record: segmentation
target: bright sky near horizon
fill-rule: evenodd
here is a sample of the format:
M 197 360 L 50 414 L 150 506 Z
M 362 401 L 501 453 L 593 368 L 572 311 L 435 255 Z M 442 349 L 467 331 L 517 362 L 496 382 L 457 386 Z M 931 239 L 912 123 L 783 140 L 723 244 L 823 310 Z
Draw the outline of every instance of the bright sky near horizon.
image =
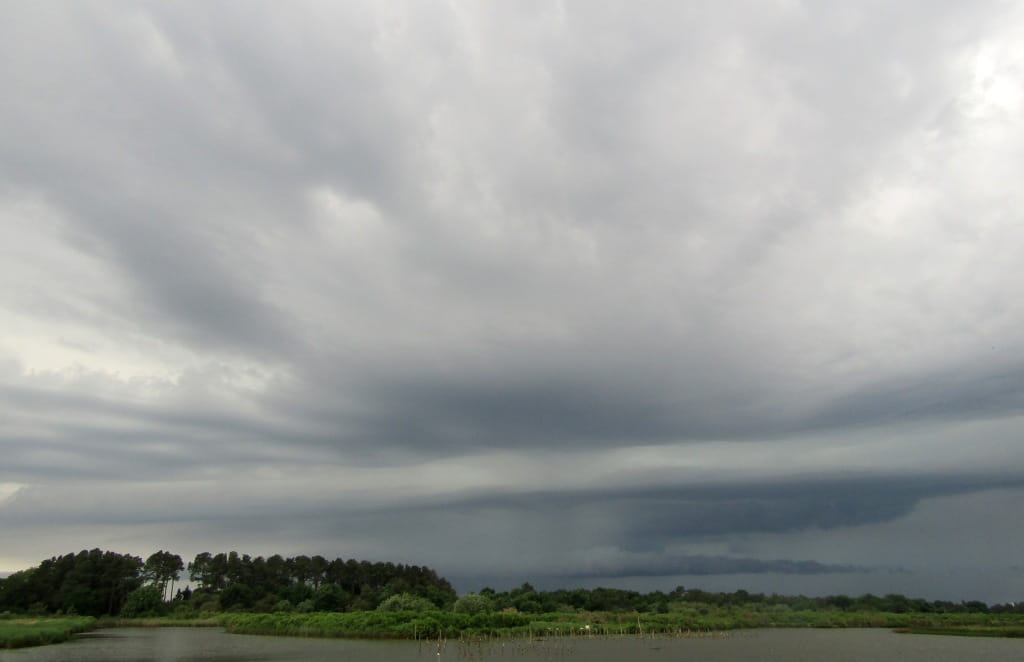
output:
M 157 550 L 305 554 L 429 564 L 463 590 L 519 584 L 763 590 L 784 593 L 905 593 L 933 599 L 1024 600 L 1024 296 L 1024 8 L 1013 2 L 589 2 L 23 2 L 0 0 L 0 571 L 16 571 L 49 556 L 95 547 L 145 556 Z

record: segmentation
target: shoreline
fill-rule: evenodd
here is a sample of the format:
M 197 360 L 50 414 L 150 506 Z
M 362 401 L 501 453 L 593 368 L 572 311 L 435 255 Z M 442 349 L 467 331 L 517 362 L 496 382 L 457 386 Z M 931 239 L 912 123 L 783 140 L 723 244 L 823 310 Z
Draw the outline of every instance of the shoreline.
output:
M 687 613 L 663 614 L 617 613 L 612 612 L 531 614 L 485 613 L 470 615 L 446 611 L 402 612 L 368 612 L 258 613 L 230 613 L 198 618 L 155 617 L 135 618 L 49 617 L 17 617 L 0 620 L 0 650 L 40 646 L 67 641 L 78 634 L 99 629 L 145 628 L 223 628 L 226 633 L 284 637 L 368 640 L 449 641 L 477 641 L 621 638 L 720 638 L 734 632 L 763 629 L 888 629 L 898 634 L 1004 638 L 1024 638 L 1024 615 L 896 613 L 792 612 L 780 619 L 778 614 L 732 613 L 699 618 Z

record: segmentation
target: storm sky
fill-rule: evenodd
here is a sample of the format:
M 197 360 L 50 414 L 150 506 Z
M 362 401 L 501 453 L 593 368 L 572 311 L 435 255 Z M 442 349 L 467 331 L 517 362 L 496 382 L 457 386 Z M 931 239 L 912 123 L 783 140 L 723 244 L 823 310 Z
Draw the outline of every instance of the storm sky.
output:
M 0 29 L 0 571 L 16 571 L 53 555 L 95 547 L 146 556 L 155 551 L 307 554 L 430 565 L 465 591 L 493 585 L 740 588 L 785 593 L 903 593 L 935 599 L 1020 600 L 1024 589 L 1024 10 L 1014 2 L 500 2 L 3 2 Z

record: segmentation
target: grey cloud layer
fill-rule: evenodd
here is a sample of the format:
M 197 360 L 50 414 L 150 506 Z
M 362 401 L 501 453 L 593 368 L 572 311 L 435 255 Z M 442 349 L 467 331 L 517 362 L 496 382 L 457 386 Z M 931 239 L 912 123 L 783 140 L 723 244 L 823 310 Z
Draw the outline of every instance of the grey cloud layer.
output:
M 322 502 L 362 504 L 395 527 L 403 509 L 432 498 L 464 512 L 478 531 L 488 507 L 529 539 L 547 501 L 594 523 L 564 557 L 603 547 L 662 557 L 609 560 L 621 573 L 696 568 L 816 569 L 767 557 L 698 548 L 705 539 L 877 526 L 911 517 L 921 502 L 1020 484 L 1024 460 L 1016 445 L 1022 408 L 1020 262 L 1024 233 L 1020 217 L 1020 13 L 1001 3 L 862 4 L 734 3 L 704 7 L 656 2 L 645 9 L 571 2 L 507 5 L 254 3 L 242 11 L 226 4 L 11 6 L 0 32 L 0 226 L 8 239 L 0 249 L 0 484 L 31 486 L 0 506 L 0 519 L 27 526 L 34 513 L 57 517 L 35 487 L 98 481 L 218 481 L 260 503 L 260 470 L 289 485 L 311 467 L 338 472 L 316 484 Z M 703 458 L 699 472 L 730 497 L 709 496 L 691 473 L 632 466 L 628 448 L 663 449 L 667 465 L 682 466 L 688 444 Z M 475 462 L 488 452 L 545 461 L 549 488 L 511 485 L 531 472 Z M 365 520 L 309 536 L 325 547 L 342 544 L 340 530 L 362 530 L 388 550 L 398 544 Z M 355 467 L 397 472 L 354 495 L 340 485 Z M 320 513 L 313 500 L 270 489 L 281 511 Z M 744 451 L 708 451 L 715 442 L 747 444 L 763 463 L 747 466 Z M 425 555 L 442 559 L 446 540 L 423 533 Z M 136 525 L 159 517 L 143 498 L 129 520 Z M 585 464 L 609 484 L 565 480 Z M 457 525 L 438 505 L 431 515 L 445 533 Z M 755 489 L 778 480 L 794 484 L 791 495 Z M 441 463 L 427 483 L 415 469 L 424 463 Z M 821 569 L 859 565 L 851 558 L 827 560 Z M 627 492 L 654 475 L 651 495 Z M 468 490 L 454 499 L 445 481 Z

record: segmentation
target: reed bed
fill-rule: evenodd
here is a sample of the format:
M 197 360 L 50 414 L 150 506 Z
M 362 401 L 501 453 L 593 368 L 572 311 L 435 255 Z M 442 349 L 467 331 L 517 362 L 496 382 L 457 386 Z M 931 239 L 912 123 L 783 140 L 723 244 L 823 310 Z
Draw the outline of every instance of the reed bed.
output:
M 1002 632 L 1024 631 L 1024 615 L 956 614 L 820 611 L 799 611 L 777 612 L 725 608 L 714 610 L 660 614 L 616 613 L 607 612 L 531 614 L 496 612 L 471 615 L 438 610 L 417 612 L 272 613 L 266 614 L 237 613 L 221 615 L 220 622 L 231 633 L 313 637 L 413 639 L 421 641 L 491 639 L 571 639 L 579 637 L 642 637 L 646 636 L 705 637 L 732 630 L 756 628 L 886 628 L 916 631 L 924 629 L 987 628 Z
M 0 649 L 8 649 L 28 647 L 62 642 L 71 638 L 74 634 L 92 629 L 95 625 L 95 620 L 91 617 L 59 617 L 57 618 L 9 618 L 0 620 Z

